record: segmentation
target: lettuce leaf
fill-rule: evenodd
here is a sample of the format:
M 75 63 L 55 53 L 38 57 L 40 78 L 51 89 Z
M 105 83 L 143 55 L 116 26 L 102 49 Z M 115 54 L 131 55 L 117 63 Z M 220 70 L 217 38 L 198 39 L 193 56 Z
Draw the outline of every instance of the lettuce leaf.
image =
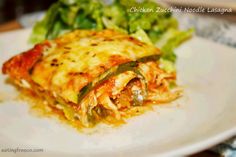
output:
M 169 29 L 169 30 L 165 32 L 155 44 L 156 44 L 156 46 L 160 48 L 162 52 L 162 58 L 163 58 L 172 62 L 175 62 L 176 58 L 176 56 L 174 52 L 174 49 L 180 45 L 183 42 L 191 37 L 193 32 L 193 29 L 189 29 L 188 31 L 181 31 L 174 29 Z
M 51 30 L 56 20 L 58 13 L 58 9 L 60 8 L 60 4 L 58 3 L 54 3 L 49 9 L 46 14 L 42 20 L 37 22 L 33 28 L 33 30 L 29 40 L 30 40 L 31 43 L 37 43 L 42 41 L 46 39 L 48 34 L 49 30 Z

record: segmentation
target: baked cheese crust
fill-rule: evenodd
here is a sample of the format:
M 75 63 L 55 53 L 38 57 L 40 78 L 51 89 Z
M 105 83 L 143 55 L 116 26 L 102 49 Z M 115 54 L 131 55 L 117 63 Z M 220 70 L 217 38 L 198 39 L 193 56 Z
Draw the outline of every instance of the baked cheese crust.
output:
M 112 117 L 115 119 L 120 120 L 134 109 L 145 106 L 145 102 L 168 102 L 175 99 L 180 95 L 179 92 L 171 92 L 169 88 L 169 83 L 175 81 L 175 73 L 169 74 L 159 68 L 158 58 L 161 54 L 160 50 L 154 46 L 142 42 L 126 34 L 117 32 L 113 30 L 94 31 L 88 30 L 78 30 L 66 34 L 54 40 L 42 42 L 30 50 L 13 57 L 4 64 L 2 70 L 4 74 L 8 74 L 15 82 L 16 84 L 33 92 L 49 102 L 50 105 L 62 110 L 66 118 L 70 121 L 78 120 L 84 127 L 89 127 L 100 121 L 105 117 Z

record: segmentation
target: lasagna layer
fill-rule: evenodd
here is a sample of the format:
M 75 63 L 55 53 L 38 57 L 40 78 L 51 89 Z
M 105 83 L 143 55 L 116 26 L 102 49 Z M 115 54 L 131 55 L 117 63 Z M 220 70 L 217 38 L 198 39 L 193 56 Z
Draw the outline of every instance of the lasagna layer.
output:
M 89 127 L 93 126 L 99 122 L 106 120 L 112 123 L 116 120 L 121 121 L 126 117 L 138 114 L 147 109 L 147 104 L 154 103 L 162 103 L 169 102 L 179 97 L 181 91 L 171 89 L 171 85 L 176 81 L 175 73 L 167 73 L 160 68 L 159 60 L 161 53 L 155 46 L 144 43 L 123 33 L 116 32 L 113 30 L 93 31 L 89 30 L 77 30 L 66 34 L 54 40 L 44 42 L 35 46 L 35 47 L 12 58 L 4 63 L 2 71 L 13 79 L 17 85 L 30 91 L 41 98 L 46 100 L 51 108 L 56 108 L 62 112 L 68 121 L 75 121 L 85 127 Z

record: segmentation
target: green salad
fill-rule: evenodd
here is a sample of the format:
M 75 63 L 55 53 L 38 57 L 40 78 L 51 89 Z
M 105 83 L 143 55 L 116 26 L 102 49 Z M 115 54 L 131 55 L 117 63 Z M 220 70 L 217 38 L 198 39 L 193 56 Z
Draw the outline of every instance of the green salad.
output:
M 30 42 L 35 44 L 47 39 L 53 39 L 62 34 L 77 29 L 87 29 L 100 30 L 108 28 L 127 33 L 140 40 L 149 44 L 154 44 L 161 49 L 162 53 L 161 61 L 165 70 L 171 72 L 175 70 L 174 65 L 176 58 L 173 50 L 185 40 L 191 37 L 192 30 L 182 31 L 178 29 L 178 22 L 172 15 L 170 12 L 155 12 L 156 8 L 161 6 L 153 1 L 145 0 L 141 2 L 137 2 L 136 0 L 114 0 L 112 3 L 108 4 L 98 0 L 59 0 L 51 6 L 42 20 L 36 23 L 30 38 Z M 154 12 L 147 12 L 135 11 L 135 9 L 144 8 L 152 9 Z

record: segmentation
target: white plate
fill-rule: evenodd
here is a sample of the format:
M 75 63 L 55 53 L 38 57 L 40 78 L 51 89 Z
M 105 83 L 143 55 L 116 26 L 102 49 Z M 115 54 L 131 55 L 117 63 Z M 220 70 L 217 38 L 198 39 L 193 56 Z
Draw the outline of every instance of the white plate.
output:
M 24 102 L 17 102 L 12 99 L 18 94 L 13 87 L 4 81 L 6 77 L 2 75 L 0 77 L 0 95 L 3 101 L 0 105 L 0 148 L 40 148 L 44 149 L 44 153 L 33 153 L 34 156 L 50 155 L 55 156 L 61 155 L 74 156 L 100 156 L 104 157 L 109 156 L 135 157 L 140 156 L 181 156 L 197 152 L 210 147 L 231 136 L 236 134 L 236 50 L 225 46 L 221 45 L 196 37 L 183 44 L 177 51 L 178 57 L 177 67 L 179 83 L 184 86 L 185 92 L 182 98 L 171 104 L 157 107 L 154 112 L 148 112 L 143 115 L 129 119 L 128 123 L 118 128 L 109 128 L 101 129 L 97 132 L 91 135 L 81 134 L 71 127 L 61 123 L 57 120 L 48 118 L 40 118 L 29 113 L 29 106 Z M 0 35 L 0 64 L 13 55 L 25 50 L 30 46 L 26 44 L 30 31 L 28 30 L 23 30 L 19 31 L 6 33 Z M 30 153 L 1 153 L 5 156 L 28 156 L 33 155 Z

